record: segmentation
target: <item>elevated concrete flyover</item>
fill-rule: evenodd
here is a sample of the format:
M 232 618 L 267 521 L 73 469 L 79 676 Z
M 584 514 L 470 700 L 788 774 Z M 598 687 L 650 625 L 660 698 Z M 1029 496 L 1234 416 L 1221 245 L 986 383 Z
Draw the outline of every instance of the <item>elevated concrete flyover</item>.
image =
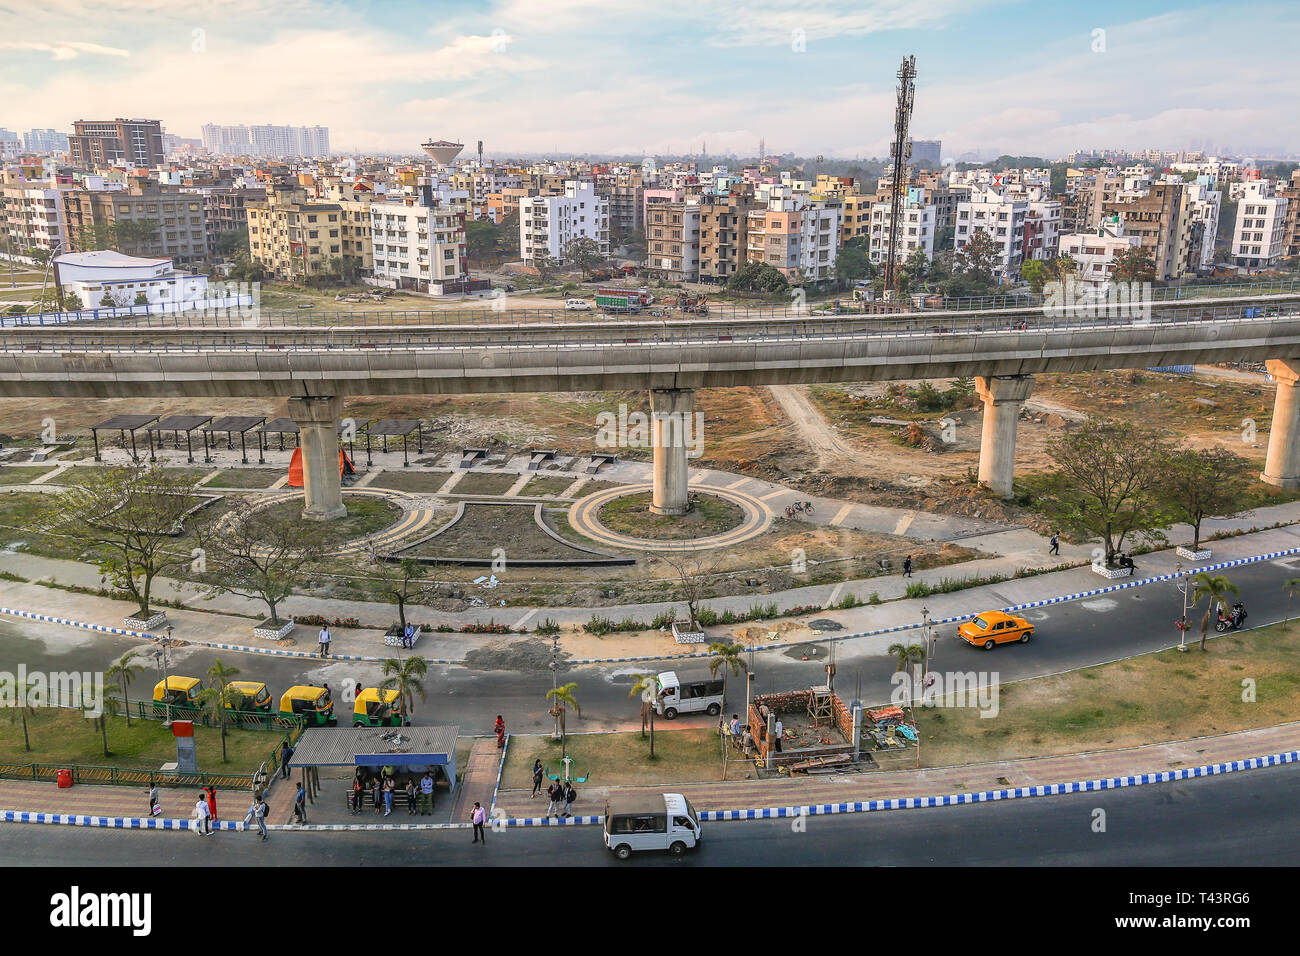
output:
M 1269 295 L 1152 303 L 1148 318 L 1101 318 L 1048 315 L 1040 308 L 1011 308 L 963 313 L 931 312 L 777 319 L 609 320 L 579 323 L 474 325 L 188 328 L 33 326 L 0 329 L 0 395 L 12 397 L 279 396 L 303 399 L 303 424 L 329 432 L 317 408 L 334 409 L 333 399 L 354 395 L 455 394 L 646 389 L 655 394 L 655 435 L 673 439 L 664 449 L 655 444 L 655 509 L 670 514 L 686 510 L 686 456 L 677 448 L 685 424 L 668 420 L 694 411 L 689 391 L 699 388 L 974 376 L 990 412 L 986 417 L 979 475 L 1000 494 L 1010 494 L 1016 415 L 1032 388 L 1032 374 L 1136 367 L 1300 359 L 1300 291 Z M 1300 483 L 1299 403 L 1290 384 L 1275 419 L 1265 477 L 1279 484 Z M 318 515 L 337 513 L 336 493 L 315 496 Z M 309 455 L 307 483 L 317 478 Z M 337 482 L 336 470 L 327 467 L 325 480 Z

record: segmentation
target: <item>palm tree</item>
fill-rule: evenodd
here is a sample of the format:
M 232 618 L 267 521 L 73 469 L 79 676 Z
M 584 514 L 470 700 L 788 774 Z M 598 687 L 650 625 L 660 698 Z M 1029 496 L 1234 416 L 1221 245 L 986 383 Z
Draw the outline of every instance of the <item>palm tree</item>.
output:
M 105 674 L 105 679 L 110 682 L 117 681 L 122 692 L 127 726 L 131 727 L 131 720 L 128 691 L 129 685 L 135 677 L 144 668 L 133 663 L 134 651 L 122 656 L 119 660 L 112 664 Z
M 715 642 L 708 645 L 708 652 L 714 655 L 710 660 L 708 665 L 711 676 L 716 677 L 717 672 L 721 669 L 724 676 L 723 704 L 725 709 L 726 697 L 726 684 L 728 672 L 732 674 L 738 674 L 747 669 L 742 656 L 746 649 L 744 645 L 738 642 L 734 643 Z
M 1287 601 L 1286 616 L 1284 620 L 1284 626 L 1289 626 L 1289 612 L 1291 600 L 1295 596 L 1300 595 L 1300 578 L 1294 578 L 1285 582 L 1283 587 L 1287 594 Z
M 572 708 L 580 717 L 581 713 L 580 706 L 576 698 L 577 682 L 571 682 L 546 692 L 546 699 L 552 702 L 552 712 L 558 716 L 560 725 L 562 752 L 562 760 L 567 754 L 567 738 L 566 717 L 567 709 Z
M 205 692 L 215 692 L 212 697 L 221 732 L 222 754 L 222 763 L 227 762 L 227 754 L 226 743 L 229 707 L 232 696 L 230 683 L 241 672 L 235 667 L 228 667 L 215 657 L 207 672 L 211 685 Z
M 10 708 L 11 720 L 12 725 L 16 715 L 21 717 L 25 750 L 29 752 L 32 750 L 30 743 L 27 716 L 35 716 L 36 708 L 30 703 L 29 696 L 30 686 L 24 682 L 17 682 L 14 687 L 15 706 Z
M 896 658 L 896 673 L 907 669 L 910 665 L 924 662 L 926 655 L 925 648 L 918 644 L 905 645 L 900 643 L 895 643 L 888 646 L 887 653 Z M 913 707 L 911 695 L 911 681 L 908 680 L 908 706 Z
M 98 719 L 98 723 L 101 731 L 102 751 L 104 757 L 110 757 L 110 752 L 108 746 L 106 727 L 108 717 L 116 715 L 118 703 L 115 699 L 105 696 L 103 703 L 103 709 Z
M 1200 649 L 1204 652 L 1211 616 L 1218 607 L 1226 603 L 1229 595 L 1239 596 L 1239 588 L 1225 577 L 1220 575 L 1212 576 L 1206 572 L 1199 572 L 1191 578 L 1194 588 L 1192 599 L 1193 606 L 1204 597 L 1210 599 L 1202 620 Z
M 412 715 L 414 698 L 417 693 L 423 702 L 426 698 L 426 692 L 423 681 L 428 669 L 427 661 L 422 655 L 413 655 L 404 659 L 389 658 L 383 661 L 382 668 L 383 679 L 379 686 L 381 690 L 396 690 L 402 703 L 408 725 Z
M 654 759 L 654 718 L 655 714 L 654 701 L 659 692 L 659 683 L 656 675 L 650 674 L 635 674 L 636 682 L 630 692 L 629 697 L 641 696 L 642 739 L 645 739 L 647 720 L 650 728 L 650 757 Z

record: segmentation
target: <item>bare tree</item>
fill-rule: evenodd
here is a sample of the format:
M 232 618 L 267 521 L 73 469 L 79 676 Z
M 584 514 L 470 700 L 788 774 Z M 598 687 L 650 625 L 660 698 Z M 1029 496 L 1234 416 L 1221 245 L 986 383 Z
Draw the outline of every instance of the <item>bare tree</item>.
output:
M 698 631 L 697 614 L 698 606 L 705 596 L 706 584 L 706 566 L 701 559 L 682 555 L 664 554 L 662 558 L 673 570 L 678 580 L 674 588 L 674 600 L 687 604 L 691 632 Z
M 201 587 L 210 594 L 230 593 L 265 602 L 269 611 L 269 622 L 273 627 L 280 624 L 277 610 L 279 603 L 292 594 L 300 575 L 323 557 L 327 549 L 322 536 L 324 529 L 307 524 L 294 515 L 272 508 L 259 508 L 248 502 L 198 530 L 198 537 L 206 567 Z
M 200 493 L 193 481 L 179 472 L 142 466 L 127 468 L 108 468 L 91 472 L 85 484 L 74 486 L 47 499 L 37 516 L 36 525 L 41 533 L 74 539 L 100 554 L 99 569 L 119 588 L 128 592 L 136 600 L 140 618 L 150 617 L 152 584 L 155 577 L 188 564 L 192 556 L 175 543 L 191 508 L 200 502 Z

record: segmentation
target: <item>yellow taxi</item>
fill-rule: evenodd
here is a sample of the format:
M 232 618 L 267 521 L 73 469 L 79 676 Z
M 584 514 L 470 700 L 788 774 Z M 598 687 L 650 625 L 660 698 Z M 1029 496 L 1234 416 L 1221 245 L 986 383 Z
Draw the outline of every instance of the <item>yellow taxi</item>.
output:
M 961 624 L 957 630 L 957 636 L 971 645 L 982 647 L 986 650 L 992 650 L 995 645 L 1010 642 L 1028 642 L 1034 631 L 1034 626 L 1024 618 L 998 611 L 984 612 Z

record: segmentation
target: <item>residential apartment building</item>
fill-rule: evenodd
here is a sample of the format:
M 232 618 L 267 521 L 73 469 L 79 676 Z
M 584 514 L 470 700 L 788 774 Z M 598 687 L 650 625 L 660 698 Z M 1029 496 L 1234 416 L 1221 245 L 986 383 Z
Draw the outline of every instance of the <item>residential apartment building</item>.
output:
M 143 256 L 170 258 L 181 265 L 195 265 L 206 260 L 209 248 L 202 196 L 159 185 L 153 181 L 134 177 L 124 189 L 98 190 L 74 189 L 64 192 L 65 216 L 72 247 L 79 252 L 95 251 L 98 246 L 94 229 L 99 226 L 118 226 L 124 223 L 151 223 L 154 227 L 152 234 L 133 243 L 120 238 L 120 251 Z
M 1260 180 L 1247 184 L 1238 207 L 1231 252 L 1234 262 L 1240 266 L 1257 268 L 1275 265 L 1284 256 L 1289 199 L 1278 194 L 1273 180 Z
M 530 265 L 536 258 L 548 256 L 562 260 L 569 242 L 584 237 L 594 241 L 601 255 L 609 256 L 609 202 L 597 195 L 594 184 L 570 180 L 565 184 L 563 196 L 538 195 L 520 199 L 520 247 L 523 263 Z
M 66 221 L 62 191 L 47 183 L 27 182 L 17 177 L 6 176 L 0 191 L 0 248 L 17 255 L 26 255 L 30 250 L 53 251 L 58 244 L 67 240 Z
M 66 153 L 69 149 L 69 138 L 67 134 L 51 129 L 33 129 L 24 134 L 24 144 L 26 151 L 34 153 Z
M 1283 240 L 1283 258 L 1300 257 L 1300 169 L 1293 171 L 1289 184 L 1284 188 L 1278 190 L 1278 195 L 1288 200 Z
M 100 166 L 124 165 L 148 168 L 165 164 L 165 155 L 161 122 L 156 120 L 118 118 L 114 120 L 94 121 L 77 120 L 74 124 L 74 133 L 68 138 L 73 164 L 88 168 Z
M 1062 236 L 1060 242 L 1060 254 L 1074 260 L 1078 267 L 1077 280 L 1093 288 L 1101 289 L 1110 284 L 1115 259 L 1119 254 L 1141 245 L 1139 237 L 1124 235 L 1122 220 L 1117 216 L 1105 222 L 1095 230 Z
M 266 199 L 265 189 L 239 188 L 215 188 L 202 190 L 204 215 L 207 230 L 210 254 L 216 254 L 218 236 L 225 233 L 248 228 L 247 206 L 248 202 L 259 202 Z
M 896 243 L 896 259 L 901 263 L 917 249 L 921 249 L 928 260 L 933 259 L 937 216 L 935 206 L 927 201 L 927 190 L 919 187 L 909 187 L 900 209 L 900 220 Z M 887 261 L 889 245 L 894 234 L 891 201 L 877 201 L 871 206 L 868 255 L 873 264 Z
M 1218 232 L 1222 193 L 1212 188 L 1210 177 L 1202 177 L 1207 181 L 1187 184 L 1184 189 L 1184 196 L 1191 232 L 1191 247 L 1189 251 L 1189 268 L 1194 271 L 1208 271 L 1214 267 L 1216 238 Z
M 648 253 L 648 266 L 651 272 L 659 277 L 671 282 L 694 282 L 700 278 L 700 204 L 694 201 L 684 202 L 656 203 L 650 207 L 646 227 L 646 237 Z
M 751 196 L 743 192 L 704 200 L 699 207 L 699 277 L 701 281 L 723 283 L 746 262 L 746 250 L 748 234 L 748 215 L 756 208 Z
M 463 203 L 449 203 L 436 196 L 427 184 L 413 196 L 393 197 L 369 203 L 371 241 L 373 250 L 373 284 L 423 293 L 440 294 L 463 284 L 466 279 L 465 207 Z
M 996 188 L 977 186 L 972 189 L 970 199 L 959 202 L 954 237 L 954 249 L 960 253 L 976 232 L 985 232 L 993 242 L 997 252 L 998 262 L 995 273 L 1001 281 L 1018 281 L 1024 254 L 1025 223 L 1029 213 L 1029 200 L 1008 198 Z
M 813 201 L 794 191 L 792 186 L 773 185 L 760 190 L 759 197 L 766 197 L 765 205 L 749 212 L 747 218 L 746 261 L 764 263 L 778 270 L 789 279 L 805 278 L 814 281 L 832 278 L 839 246 L 841 207 L 838 202 Z
M 246 203 L 251 258 L 265 267 L 271 275 L 281 279 L 308 278 L 328 273 L 330 259 L 343 257 L 343 225 L 342 206 L 336 202 L 321 202 L 310 199 L 305 189 L 292 185 L 277 185 L 268 190 L 265 201 Z
M 1149 251 L 1154 262 L 1158 281 L 1167 281 L 1183 277 L 1188 273 L 1194 243 L 1190 217 L 1185 206 L 1185 192 L 1183 184 L 1157 183 L 1144 190 L 1118 190 L 1116 200 L 1104 204 L 1103 210 L 1107 218 L 1120 217 L 1125 235 L 1138 237 L 1143 248 Z
M 203 146 L 212 155 L 247 155 L 265 157 L 300 157 L 309 159 L 324 158 L 331 156 L 328 127 L 319 126 L 277 126 L 273 125 L 229 126 L 206 124 L 201 127 Z

